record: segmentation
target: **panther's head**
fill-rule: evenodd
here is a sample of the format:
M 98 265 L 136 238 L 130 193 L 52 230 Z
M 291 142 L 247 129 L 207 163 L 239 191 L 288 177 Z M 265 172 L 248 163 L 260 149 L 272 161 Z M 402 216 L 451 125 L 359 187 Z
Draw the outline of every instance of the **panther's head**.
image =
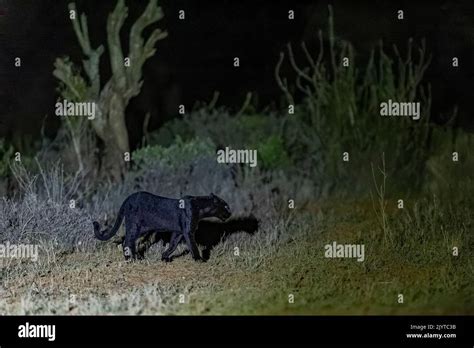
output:
M 212 199 L 213 204 L 214 208 L 214 216 L 218 218 L 222 221 L 224 221 L 228 219 L 231 215 L 232 214 L 229 206 L 224 200 L 217 196 L 212 193 L 211 192 L 210 196 Z

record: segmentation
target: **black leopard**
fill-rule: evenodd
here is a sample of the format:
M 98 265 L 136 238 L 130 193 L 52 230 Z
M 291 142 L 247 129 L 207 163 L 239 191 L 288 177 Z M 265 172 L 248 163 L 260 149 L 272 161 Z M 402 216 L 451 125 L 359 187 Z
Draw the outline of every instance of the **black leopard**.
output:
M 212 193 L 208 196 L 185 196 L 180 199 L 176 199 L 158 196 L 147 192 L 137 192 L 127 197 L 121 206 L 115 223 L 112 228 L 101 231 L 98 221 L 93 222 L 95 237 L 103 241 L 110 239 L 116 233 L 125 218 L 125 237 L 123 243 L 123 251 L 126 260 L 143 258 L 143 254 L 136 251 L 136 240 L 151 233 L 172 232 L 171 240 L 167 249 L 162 256 L 162 260 L 168 261 L 183 237 L 192 255 L 195 260 L 202 260 L 199 250 L 195 241 L 194 233 L 200 220 L 209 217 L 216 217 L 223 221 L 227 220 L 232 215 L 228 204 L 222 199 Z

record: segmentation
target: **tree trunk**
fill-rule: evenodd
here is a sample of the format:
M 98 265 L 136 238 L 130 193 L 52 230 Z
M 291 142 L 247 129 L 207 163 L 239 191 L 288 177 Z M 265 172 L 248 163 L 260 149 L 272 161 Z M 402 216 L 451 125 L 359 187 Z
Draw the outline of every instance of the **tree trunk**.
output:
M 122 178 L 128 166 L 125 155 L 130 152 L 128 135 L 125 119 L 125 110 L 131 98 L 139 94 L 142 84 L 142 70 L 144 62 L 155 53 L 155 45 L 157 41 L 165 38 L 168 34 L 157 28 L 152 31 L 146 40 L 142 35 L 145 29 L 150 25 L 159 21 L 163 16 L 162 10 L 157 4 L 157 0 L 151 0 L 143 13 L 135 22 L 130 30 L 129 51 L 127 57 L 130 64 L 125 66 L 124 56 L 120 36 L 120 31 L 128 15 L 128 11 L 124 0 L 118 0 L 114 10 L 109 15 L 107 21 L 107 43 L 112 71 L 112 75 L 101 91 L 99 59 L 105 50 L 103 44 L 93 50 L 90 40 L 86 15 L 82 14 L 72 20 L 74 30 L 83 51 L 86 57 L 83 61 L 83 66 L 87 76 L 87 80 L 74 73 L 73 65 L 66 59 L 57 59 L 55 65 L 54 76 L 64 83 L 67 89 L 67 95 L 72 95 L 76 101 L 95 101 L 97 114 L 92 123 L 92 127 L 99 138 L 103 141 L 105 148 L 102 160 L 101 173 L 116 180 Z M 70 11 L 76 12 L 76 5 L 72 2 L 69 6 Z M 88 90 L 81 93 L 86 85 Z

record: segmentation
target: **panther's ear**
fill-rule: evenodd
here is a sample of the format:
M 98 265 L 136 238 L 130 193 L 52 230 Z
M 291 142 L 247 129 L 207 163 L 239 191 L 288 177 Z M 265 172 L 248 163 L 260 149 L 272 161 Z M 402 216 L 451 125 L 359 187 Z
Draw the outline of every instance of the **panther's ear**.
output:
M 216 197 L 214 193 L 211 192 L 210 196 L 213 198 L 215 198 Z

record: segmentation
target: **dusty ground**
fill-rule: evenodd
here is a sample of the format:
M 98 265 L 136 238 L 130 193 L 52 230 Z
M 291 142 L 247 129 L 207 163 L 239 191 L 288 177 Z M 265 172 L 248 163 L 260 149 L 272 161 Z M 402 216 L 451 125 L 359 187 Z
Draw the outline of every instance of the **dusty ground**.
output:
M 77 252 L 55 256 L 54 261 L 12 266 L 2 272 L 2 290 L 0 294 L 0 310 L 4 314 L 274 314 L 473 314 L 472 261 L 467 254 L 454 259 L 449 254 L 448 242 L 436 239 L 425 241 L 425 245 L 417 251 L 414 245 L 384 247 L 370 203 L 360 202 L 357 206 L 346 204 L 310 205 L 301 216 L 301 222 L 288 223 L 280 232 L 270 235 L 265 230 L 253 235 L 235 234 L 213 249 L 209 262 L 199 263 L 193 261 L 183 245 L 175 252 L 179 255 L 169 264 L 160 260 L 163 245 L 153 246 L 144 261 L 125 263 L 120 249 L 112 244 L 105 245 L 93 252 Z M 350 243 L 365 243 L 367 250 L 366 261 L 359 263 L 352 259 L 324 259 L 324 245 L 334 240 Z M 397 303 L 399 293 L 404 294 L 404 303 Z M 235 247 L 239 247 L 239 255 L 235 255 Z M 395 216 L 396 212 L 393 208 L 390 213 Z

